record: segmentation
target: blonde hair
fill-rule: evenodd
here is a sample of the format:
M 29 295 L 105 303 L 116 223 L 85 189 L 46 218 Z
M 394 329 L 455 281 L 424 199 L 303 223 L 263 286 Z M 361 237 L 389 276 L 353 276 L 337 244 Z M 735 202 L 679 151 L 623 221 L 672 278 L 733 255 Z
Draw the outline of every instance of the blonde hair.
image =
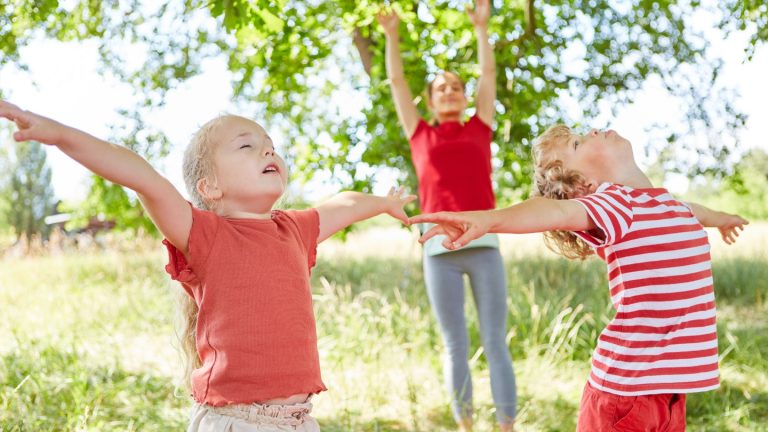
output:
M 549 128 L 535 140 L 533 147 L 534 175 L 534 186 L 533 195 L 557 200 L 570 199 L 587 194 L 587 181 L 580 172 L 565 168 L 562 161 L 554 157 L 555 149 L 563 143 L 568 141 L 574 134 L 568 126 L 559 124 Z M 569 231 L 554 230 L 544 233 L 545 243 L 549 249 L 570 259 L 584 259 L 594 254 L 593 250 L 586 242 Z
M 221 115 L 205 123 L 193 136 L 184 153 L 182 170 L 186 188 L 194 206 L 201 209 L 213 211 L 216 203 L 204 197 L 197 189 L 198 182 L 202 179 L 209 179 L 215 182 L 215 175 L 213 153 L 216 144 L 212 139 L 213 133 L 223 120 L 229 117 L 235 117 L 230 115 Z M 186 292 L 181 290 L 178 297 L 179 313 L 178 334 L 184 366 L 184 385 L 187 390 L 191 390 L 191 376 L 193 371 L 203 365 L 196 348 L 196 328 L 199 309 L 195 300 Z

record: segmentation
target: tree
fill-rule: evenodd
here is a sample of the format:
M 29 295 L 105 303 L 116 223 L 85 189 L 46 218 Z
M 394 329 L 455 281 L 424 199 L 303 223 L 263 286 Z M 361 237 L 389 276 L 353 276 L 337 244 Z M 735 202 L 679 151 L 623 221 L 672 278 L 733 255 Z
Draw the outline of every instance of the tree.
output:
M 190 0 L 168 3 L 132 1 L 72 2 L 18 0 L 0 7 L 0 46 L 5 54 L 0 61 L 22 64 L 17 49 L 41 34 L 63 40 L 99 38 L 103 67 L 133 85 L 142 97 L 142 103 L 129 109 L 138 120 L 151 107 L 162 106 L 167 91 L 199 73 L 206 59 L 224 56 L 232 73 L 236 98 L 271 129 L 280 128 L 292 144 L 287 155 L 294 175 L 305 181 L 318 173 L 329 174 L 342 187 L 368 191 L 381 167 L 395 168 L 402 181 L 416 187 L 406 139 L 398 126 L 385 77 L 383 38 L 372 17 L 384 1 L 356 0 Z M 672 168 L 694 175 L 701 172 L 729 173 L 724 164 L 734 143 L 720 140 L 742 126 L 746 117 L 733 108 L 733 93 L 715 85 L 721 65 L 718 59 L 707 57 L 708 42 L 691 17 L 704 8 L 721 19 L 717 24 L 726 32 L 750 27 L 754 14 L 764 13 L 762 2 L 723 1 L 704 6 L 697 0 L 574 0 L 546 3 L 529 0 L 495 0 L 489 31 L 494 37 L 498 75 L 498 109 L 496 134 L 495 179 L 502 202 L 527 193 L 531 171 L 530 148 L 532 138 L 553 122 L 594 118 L 601 104 L 618 107 L 632 100 L 648 77 L 658 77 L 668 90 L 684 100 L 688 125 L 684 130 L 665 129 L 664 145 L 674 141 L 676 148 L 714 156 L 708 159 L 686 158 Z M 452 70 L 469 79 L 470 94 L 474 84 L 475 44 L 470 25 L 462 10 L 469 0 L 391 1 L 402 17 L 401 38 L 410 87 L 419 97 L 419 108 L 426 114 L 423 92 L 428 76 L 442 69 Z M 127 43 L 145 48 L 140 68 L 126 70 Z M 561 105 L 564 94 L 579 102 L 580 111 L 573 118 Z M 169 144 L 159 135 L 144 156 L 158 156 Z M 704 147 L 688 137 L 703 126 L 711 132 Z M 765 40 L 764 17 L 752 40 L 751 47 Z
M 10 161 L 10 178 L 3 188 L 2 195 L 9 205 L 4 208 L 6 221 L 15 231 L 17 240 L 25 239 L 30 240 L 32 236 L 39 235 L 46 239 L 49 233 L 49 229 L 44 220 L 51 212 L 54 206 L 54 194 L 51 182 L 51 170 L 47 163 L 45 150 L 40 144 L 33 142 L 22 142 L 14 146 L 13 157 Z

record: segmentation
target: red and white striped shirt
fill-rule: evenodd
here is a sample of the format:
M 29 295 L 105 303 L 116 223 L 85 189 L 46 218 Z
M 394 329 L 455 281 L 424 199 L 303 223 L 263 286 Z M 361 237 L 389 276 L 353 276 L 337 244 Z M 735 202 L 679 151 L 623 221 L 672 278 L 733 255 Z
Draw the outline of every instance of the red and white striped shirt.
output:
M 610 295 L 617 314 L 600 335 L 592 359 L 592 368 L 589 381 L 595 388 L 615 394 L 629 396 L 665 393 L 690 393 L 710 390 L 719 387 L 718 354 L 713 283 L 707 234 L 687 205 L 675 199 L 664 188 L 637 189 L 604 182 L 593 194 L 575 199 L 584 206 L 598 229 L 574 233 L 591 245 L 607 265 Z

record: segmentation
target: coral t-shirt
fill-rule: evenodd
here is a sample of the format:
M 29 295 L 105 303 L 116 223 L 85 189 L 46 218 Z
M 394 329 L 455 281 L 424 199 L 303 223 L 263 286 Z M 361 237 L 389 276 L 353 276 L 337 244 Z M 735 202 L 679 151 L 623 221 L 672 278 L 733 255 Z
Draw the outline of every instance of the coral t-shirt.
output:
M 321 379 L 315 322 L 310 285 L 310 272 L 315 263 L 319 221 L 318 213 L 315 209 L 303 210 L 273 211 L 271 219 L 239 219 L 227 218 L 192 207 L 193 222 L 189 237 L 189 260 L 168 241 L 164 240 L 170 255 L 166 270 L 193 297 L 199 308 L 196 332 L 196 346 L 203 365 L 192 373 L 193 398 L 198 402 L 216 406 L 253 403 L 303 393 L 317 393 L 326 389 Z
M 467 123 L 447 122 L 432 127 L 421 119 L 410 139 L 410 143 L 413 163 L 418 177 L 421 212 L 486 210 L 495 208 L 495 199 L 491 178 L 491 152 L 492 130 L 475 115 Z

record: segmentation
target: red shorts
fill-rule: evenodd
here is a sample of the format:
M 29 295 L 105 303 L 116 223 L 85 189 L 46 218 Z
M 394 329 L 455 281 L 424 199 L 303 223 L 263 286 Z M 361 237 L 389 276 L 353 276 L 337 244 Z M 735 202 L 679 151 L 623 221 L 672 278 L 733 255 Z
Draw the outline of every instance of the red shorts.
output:
M 651 432 L 676 432 L 685 431 L 686 425 L 686 394 L 660 394 L 636 396 L 621 396 L 595 389 L 587 382 L 582 396 L 577 428 L 578 432 L 616 432 L 623 431 L 632 432 L 636 431 Z

